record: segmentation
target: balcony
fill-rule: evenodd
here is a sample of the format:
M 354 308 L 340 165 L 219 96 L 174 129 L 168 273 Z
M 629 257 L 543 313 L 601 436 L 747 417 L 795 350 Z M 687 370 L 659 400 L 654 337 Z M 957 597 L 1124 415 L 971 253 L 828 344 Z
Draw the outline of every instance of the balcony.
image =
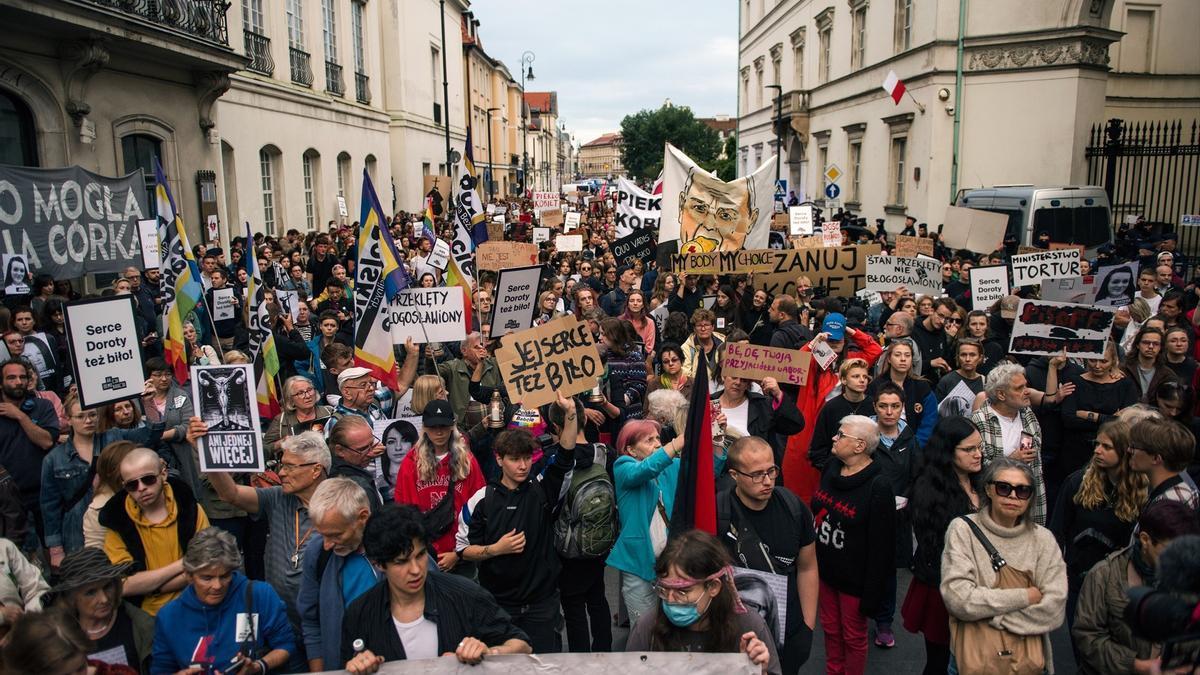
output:
M 340 97 L 345 95 L 345 86 L 343 78 L 343 67 L 332 61 L 325 61 L 326 92 Z
M 226 13 L 229 3 L 223 0 L 83 0 L 84 3 L 113 9 L 126 14 L 130 14 L 155 24 L 193 36 L 219 45 L 228 46 L 228 33 L 226 19 Z
M 369 78 L 366 74 L 359 72 L 355 72 L 356 99 L 359 103 L 366 104 L 370 104 L 371 98 L 369 83 Z
M 798 135 L 802 142 L 807 142 L 810 120 L 809 102 L 811 93 L 807 90 L 793 90 L 784 94 L 781 104 L 781 116 L 790 129 Z
M 310 63 L 311 58 L 309 53 L 291 46 L 289 50 L 291 76 L 292 82 L 311 88 L 314 78 Z
M 244 35 L 245 54 L 250 60 L 248 70 L 269 76 L 273 74 L 274 64 L 270 51 L 270 39 L 262 35 L 245 30 Z

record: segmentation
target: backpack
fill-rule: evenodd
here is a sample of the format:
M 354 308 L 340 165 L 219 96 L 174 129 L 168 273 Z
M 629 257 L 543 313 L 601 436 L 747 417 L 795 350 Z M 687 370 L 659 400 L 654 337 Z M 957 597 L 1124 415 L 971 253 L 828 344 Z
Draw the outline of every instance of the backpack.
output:
M 553 526 L 555 547 L 559 554 L 568 559 L 594 559 L 606 556 L 616 542 L 620 527 L 616 504 L 615 488 L 606 470 L 606 448 L 600 444 L 592 444 L 597 459 L 587 468 L 573 470 L 563 506 Z

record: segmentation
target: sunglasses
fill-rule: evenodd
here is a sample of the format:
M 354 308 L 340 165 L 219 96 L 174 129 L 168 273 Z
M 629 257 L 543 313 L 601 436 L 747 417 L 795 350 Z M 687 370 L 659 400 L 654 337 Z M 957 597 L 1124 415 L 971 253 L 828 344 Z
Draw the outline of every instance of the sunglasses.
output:
M 124 491 L 131 493 L 135 492 L 139 489 L 139 484 L 144 487 L 150 487 L 154 485 L 158 482 L 159 475 L 156 473 L 142 476 L 139 478 L 126 481 L 123 485 Z
M 955 317 L 950 317 L 952 318 L 948 318 L 944 321 L 947 323 L 954 324 L 962 324 L 962 319 Z
M 1033 487 L 1027 484 L 1015 485 L 1002 481 L 994 481 L 990 484 L 994 487 L 996 494 L 1002 497 L 1006 497 L 1015 496 L 1016 499 L 1023 500 L 1029 500 L 1033 493 Z

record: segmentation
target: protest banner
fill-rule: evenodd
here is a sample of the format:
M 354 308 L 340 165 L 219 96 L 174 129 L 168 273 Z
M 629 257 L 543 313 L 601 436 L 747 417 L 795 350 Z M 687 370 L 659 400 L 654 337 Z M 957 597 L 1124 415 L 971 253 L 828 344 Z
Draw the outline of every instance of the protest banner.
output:
M 255 399 L 253 365 L 248 364 L 191 366 L 192 396 L 197 415 L 207 426 L 209 432 L 196 443 L 201 472 L 260 472 L 265 470 L 265 458 L 257 403 Z
M 2 285 L 5 295 L 10 296 L 25 295 L 31 292 L 30 284 L 31 278 L 28 262 L 23 254 L 5 254 L 0 257 L 0 266 L 3 270 Z
M 1100 267 L 1097 271 L 1095 276 L 1098 281 L 1094 284 L 1092 296 L 1084 301 L 1101 306 L 1112 307 L 1124 307 L 1133 303 L 1137 288 L 1136 281 L 1139 273 L 1137 262 L 1131 262 L 1126 264 Z
M 636 230 L 644 228 L 656 230 L 659 224 L 662 208 L 660 195 L 654 195 L 641 189 L 637 185 L 625 178 L 619 178 L 616 192 L 614 225 L 618 238 L 624 238 Z
M 1095 293 L 1095 277 L 1090 275 L 1085 277 L 1073 277 L 1064 279 L 1044 280 L 1040 282 L 1039 298 L 1043 300 L 1057 302 L 1089 304 Z
M 901 286 L 905 286 L 908 290 L 925 295 L 936 296 L 942 294 L 941 273 L 942 262 L 933 259 L 919 258 L 908 258 L 889 256 L 868 256 L 866 270 L 866 289 L 884 292 L 894 291 Z
M 1051 241 L 1049 244 L 1049 250 L 1069 250 L 1074 249 L 1080 252 L 1081 257 L 1086 257 L 1086 247 L 1081 244 L 1076 244 L 1056 242 Z
M 754 289 L 761 288 L 774 297 L 783 294 L 794 295 L 798 276 L 807 276 L 815 287 L 825 287 L 832 296 L 850 297 L 865 286 L 867 256 L 880 254 L 881 247 L 877 244 L 867 244 L 838 247 L 809 248 L 796 250 L 775 252 L 774 267 L 765 273 L 756 273 L 754 279 Z
M 1004 296 L 1009 294 L 1008 267 L 1000 264 L 995 266 L 973 267 L 969 270 L 970 283 L 972 296 L 972 307 L 977 310 L 985 309 Z
M 1010 259 L 1013 283 L 1016 287 L 1039 284 L 1043 279 L 1060 279 L 1080 276 L 1080 254 L 1077 249 L 1064 250 L 1042 251 L 1016 255 Z
M 541 212 L 538 216 L 541 225 L 548 228 L 561 228 L 564 224 L 564 215 L 561 210 L 555 209 Z
M 490 337 L 496 338 L 530 328 L 537 310 L 537 303 L 542 267 L 537 265 L 528 267 L 503 269 L 499 272 L 495 288 Z
M 233 288 L 228 286 L 218 289 L 213 289 L 212 297 L 214 306 L 210 308 L 213 320 L 218 321 L 229 320 L 235 318 L 237 304 Z
M 780 252 L 772 249 L 746 249 L 734 251 L 719 251 L 708 253 L 687 253 L 672 257 L 672 271 L 677 274 L 738 274 L 761 273 L 773 271 Z
M 506 225 L 502 216 L 487 222 L 486 226 L 488 234 L 488 241 L 495 242 L 503 242 L 505 239 L 505 229 Z
M 773 211 L 774 177 L 777 157 L 771 155 L 751 174 L 726 182 L 705 170 L 668 142 L 665 147 L 661 198 L 662 210 L 659 226 L 659 243 L 678 242 L 681 250 L 686 252 L 766 248 Z M 717 228 L 713 215 L 719 210 L 730 218 Z
M 664 673 L 686 673 L 690 675 L 758 675 L 763 670 L 740 652 L 723 653 L 677 652 L 597 652 L 593 653 L 579 653 L 507 655 L 490 655 L 478 664 L 467 666 L 451 656 L 413 661 L 390 661 L 379 666 L 378 675 L 462 675 L 468 672 L 472 675 L 510 675 L 514 673 L 543 672 L 576 675 L 660 675 Z M 322 672 L 344 674 L 344 670 Z
M 426 261 L 428 265 L 441 271 L 445 271 L 448 261 L 450 253 L 450 246 L 446 241 L 438 238 Z
M 552 209 L 558 209 L 560 204 L 560 195 L 556 192 L 549 191 L 541 192 L 536 190 L 533 194 L 533 202 L 535 211 L 542 211 Z
M 140 247 L 144 269 L 152 269 L 161 267 L 161 247 L 158 234 L 157 221 L 153 219 L 137 221 Z
M 496 210 L 496 204 L 492 203 L 488 203 L 485 208 L 485 213 L 490 216 L 494 214 Z
M 402 345 L 410 336 L 414 343 L 455 342 L 464 339 L 468 331 L 463 292 L 460 287 L 435 287 L 431 288 L 408 288 L 398 293 L 386 308 L 383 326 L 390 333 L 393 344 Z
M 540 244 L 549 240 L 550 236 L 550 228 L 546 227 L 533 227 L 533 233 L 532 240 L 534 244 Z
M 145 381 L 135 320 L 133 295 L 123 295 L 75 301 L 66 305 L 64 309 L 65 326 L 72 368 L 78 388 L 81 409 L 88 409 L 118 401 L 137 398 L 143 393 Z
M 824 247 L 832 247 L 841 246 L 842 242 L 840 223 L 836 221 L 827 221 L 822 223 L 821 227 L 822 243 Z
M 99 272 L 118 272 L 142 261 L 138 222 L 153 216 L 148 207 L 146 186 L 141 170 L 117 179 L 99 175 L 76 166 L 50 169 L 0 166 L 0 238 L 7 253 L 24 256 L 30 270 L 60 279 L 71 279 Z
M 796 236 L 811 235 L 813 232 L 813 211 L 811 206 L 793 206 L 789 208 L 789 235 Z
M 1102 359 L 1117 310 L 1087 305 L 1022 299 L 1019 305 L 1009 345 L 1009 352 L 1019 354 L 1052 356 L 1065 352 L 1069 358 Z
M 925 237 L 918 237 L 902 235 L 897 235 L 894 255 L 901 257 L 909 257 L 914 258 L 919 254 L 923 254 L 929 256 L 934 256 L 934 251 L 933 240 Z
M 758 380 L 768 377 L 774 378 L 779 382 L 802 386 L 806 384 L 812 357 L 810 352 L 762 346 L 745 343 L 731 343 L 726 343 L 726 353 L 722 363 L 722 374 Z
M 298 291 L 288 291 L 275 289 L 275 294 L 283 312 L 289 314 L 293 321 L 298 321 L 299 317 L 300 301 Z
M 613 242 L 611 249 L 617 265 L 632 265 L 637 259 L 647 263 L 651 260 L 657 247 L 657 232 L 651 228 L 643 228 L 634 231 L 629 235 Z
M 966 249 L 979 252 L 989 252 L 1000 248 L 1008 220 L 1006 215 L 976 209 L 948 206 L 940 232 L 945 246 L 954 249 Z
M 794 248 L 798 249 L 807 248 L 823 248 L 823 242 L 820 235 L 811 235 L 809 236 L 804 236 L 791 238 Z
M 507 268 L 528 266 L 538 263 L 538 246 L 532 243 L 501 241 L 489 241 L 479 245 L 476 250 L 476 264 L 478 269 L 494 271 Z
M 598 378 L 605 371 L 587 324 L 581 322 L 571 314 L 537 327 L 504 336 L 495 356 L 510 400 L 528 408 L 535 408 L 555 401 L 558 393 L 568 397 L 585 392 L 597 386 Z
M 564 227 L 564 231 L 569 231 L 580 226 L 580 213 L 576 211 L 569 211 L 565 214 Z
M 561 252 L 582 251 L 583 245 L 583 236 L 578 234 L 572 235 L 564 234 L 555 236 L 555 247 L 557 251 Z
M 771 229 L 781 231 L 789 229 L 790 219 L 790 215 L 785 212 L 779 212 L 774 215 L 771 222 Z M 783 207 L 780 203 L 776 202 L 776 206 Z

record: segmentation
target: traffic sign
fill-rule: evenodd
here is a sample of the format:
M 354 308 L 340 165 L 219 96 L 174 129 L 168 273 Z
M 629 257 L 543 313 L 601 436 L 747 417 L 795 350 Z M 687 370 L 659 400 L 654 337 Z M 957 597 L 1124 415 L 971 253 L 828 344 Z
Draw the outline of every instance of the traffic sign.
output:
M 826 186 L 825 190 L 825 194 L 827 198 L 832 199 L 836 199 L 840 194 L 840 189 L 836 183 L 831 183 Z
M 787 190 L 787 179 L 778 179 L 775 184 L 775 188 L 774 197 L 775 201 L 782 201 L 786 198 Z
M 824 175 L 828 182 L 832 183 L 836 183 L 843 173 L 835 164 L 831 164 L 825 169 Z

